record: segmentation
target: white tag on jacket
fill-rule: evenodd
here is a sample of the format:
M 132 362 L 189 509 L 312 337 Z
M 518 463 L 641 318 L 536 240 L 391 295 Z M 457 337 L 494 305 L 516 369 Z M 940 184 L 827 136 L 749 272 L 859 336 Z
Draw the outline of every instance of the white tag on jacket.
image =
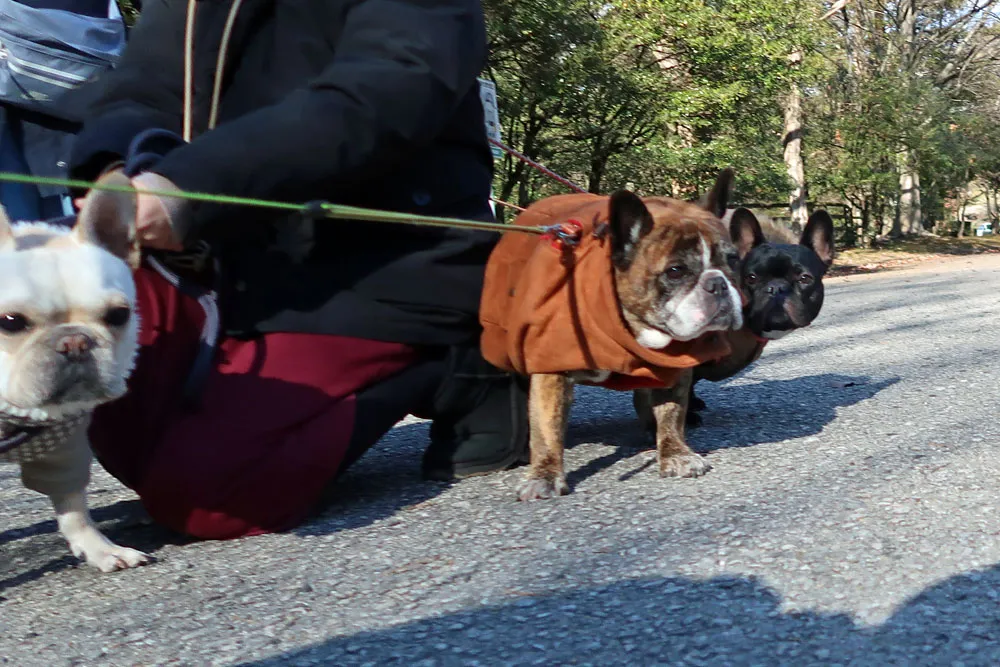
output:
M 479 90 L 484 112 L 484 118 L 487 136 L 491 139 L 502 142 L 496 88 L 495 82 L 486 79 L 478 78 Z M 499 159 L 503 154 L 501 149 L 495 145 L 491 144 L 492 153 L 495 159 Z

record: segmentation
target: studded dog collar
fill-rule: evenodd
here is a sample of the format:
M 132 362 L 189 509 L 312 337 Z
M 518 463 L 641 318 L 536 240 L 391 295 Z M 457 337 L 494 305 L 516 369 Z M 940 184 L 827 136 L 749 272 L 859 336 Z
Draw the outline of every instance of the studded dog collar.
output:
M 0 462 L 10 462 L 21 463 L 34 461 L 45 458 L 49 453 L 64 445 L 85 420 L 88 413 L 84 412 L 61 419 L 35 419 L 0 412 Z

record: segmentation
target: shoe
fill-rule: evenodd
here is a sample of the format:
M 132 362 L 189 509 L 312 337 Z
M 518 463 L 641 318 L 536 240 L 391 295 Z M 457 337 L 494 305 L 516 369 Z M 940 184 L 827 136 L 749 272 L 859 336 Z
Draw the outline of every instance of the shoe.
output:
M 529 461 L 527 408 L 528 378 L 504 372 L 494 367 L 483 359 L 477 346 L 452 347 L 448 354 L 446 375 L 432 402 L 429 413 L 433 420 L 430 431 L 430 444 L 423 456 L 422 473 L 426 480 L 451 481 L 508 469 Z

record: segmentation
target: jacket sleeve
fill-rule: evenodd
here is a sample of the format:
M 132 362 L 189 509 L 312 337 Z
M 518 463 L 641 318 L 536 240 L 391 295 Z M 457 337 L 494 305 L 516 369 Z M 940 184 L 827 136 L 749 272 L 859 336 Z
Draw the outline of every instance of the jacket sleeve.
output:
M 461 101 L 471 90 L 485 60 L 486 44 L 484 21 L 479 0 L 360 0 L 348 10 L 336 50 L 328 66 L 316 77 L 281 101 L 222 124 L 169 154 L 153 169 L 183 189 L 300 202 L 334 196 L 432 142 L 448 123 Z M 186 238 L 209 218 L 213 207 L 195 206 L 187 229 L 179 230 Z
M 130 35 L 129 43 L 116 68 L 103 74 L 100 79 L 88 86 L 87 95 L 88 107 L 82 127 L 75 140 L 70 162 L 71 173 L 77 178 L 93 180 L 110 164 L 124 157 L 133 138 L 145 129 L 160 128 L 181 132 L 183 72 L 183 52 L 185 17 L 182 0 L 149 0 Z

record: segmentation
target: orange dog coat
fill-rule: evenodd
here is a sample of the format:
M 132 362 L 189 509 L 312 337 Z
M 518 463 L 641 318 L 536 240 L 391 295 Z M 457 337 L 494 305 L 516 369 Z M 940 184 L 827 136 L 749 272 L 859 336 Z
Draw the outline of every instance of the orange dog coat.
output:
M 480 315 L 483 330 L 481 345 L 484 358 L 497 367 L 525 375 L 582 371 L 610 371 L 613 375 L 600 385 L 615 389 L 627 390 L 642 387 L 672 387 L 684 370 L 729 356 L 730 348 L 724 332 L 713 332 L 688 342 L 675 341 L 660 351 L 640 346 L 622 318 L 615 286 L 609 235 L 606 231 L 609 197 L 585 194 L 548 197 L 531 206 L 514 221 L 514 225 L 543 226 L 574 221 L 583 229 L 579 244 L 571 248 L 553 237 L 515 232 L 505 233 L 491 255 L 487 266 Z M 670 224 L 670 220 L 657 220 L 656 224 Z

